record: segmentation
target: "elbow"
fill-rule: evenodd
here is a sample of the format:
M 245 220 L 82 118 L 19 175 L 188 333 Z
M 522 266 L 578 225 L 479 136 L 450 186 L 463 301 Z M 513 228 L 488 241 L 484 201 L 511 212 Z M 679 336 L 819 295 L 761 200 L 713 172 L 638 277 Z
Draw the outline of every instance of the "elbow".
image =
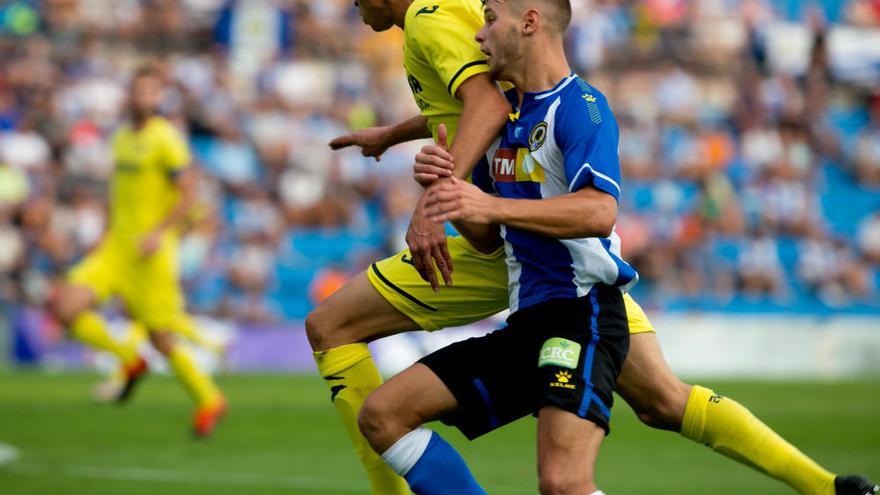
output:
M 595 236 L 605 238 L 610 237 L 613 232 L 614 226 L 614 222 L 598 226 Z
M 591 237 L 606 238 L 612 235 L 616 223 L 617 217 L 616 204 L 615 207 L 607 206 L 600 211 L 588 218 L 584 227 L 584 233 L 583 237 Z

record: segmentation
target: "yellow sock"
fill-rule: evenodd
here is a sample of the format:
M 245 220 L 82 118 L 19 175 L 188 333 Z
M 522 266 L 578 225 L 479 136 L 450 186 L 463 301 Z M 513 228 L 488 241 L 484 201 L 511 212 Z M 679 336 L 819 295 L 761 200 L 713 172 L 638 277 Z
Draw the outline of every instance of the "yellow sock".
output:
M 717 452 L 750 466 L 786 483 L 799 492 L 808 495 L 834 495 L 834 476 L 786 441 L 736 401 L 723 397 L 704 387 L 694 386 L 688 400 L 683 420 L 681 434 L 685 437 L 708 446 Z
M 137 356 L 136 346 L 132 344 L 124 344 L 117 341 L 108 333 L 105 321 L 101 315 L 94 311 L 86 311 L 81 313 L 75 318 L 70 327 L 70 333 L 76 339 L 95 348 L 111 352 L 124 364 L 131 363 L 136 360 Z
M 175 345 L 168 358 L 169 363 L 175 374 L 183 384 L 199 407 L 214 405 L 222 396 L 219 390 L 210 377 L 199 369 L 191 355 L 183 346 L 179 345 Z
M 224 350 L 221 344 L 204 336 L 200 331 L 193 318 L 187 314 L 174 318 L 171 323 L 170 329 L 191 342 L 205 349 L 215 352 L 221 352 Z
M 330 388 L 332 401 L 348 433 L 360 461 L 366 470 L 374 495 L 410 495 L 408 484 L 388 467 L 380 456 L 374 452 L 359 430 L 357 422 L 358 414 L 368 394 L 377 388 L 382 384 L 382 379 L 372 359 L 367 344 L 358 343 L 341 346 L 314 354 L 319 371 Z

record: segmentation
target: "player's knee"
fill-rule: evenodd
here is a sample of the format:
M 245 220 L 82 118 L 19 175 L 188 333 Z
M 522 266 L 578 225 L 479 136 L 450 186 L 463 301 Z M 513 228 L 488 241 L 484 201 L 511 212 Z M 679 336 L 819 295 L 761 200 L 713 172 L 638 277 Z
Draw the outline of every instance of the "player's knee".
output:
M 70 289 L 65 287 L 59 290 L 58 292 L 49 303 L 49 309 L 56 319 L 65 326 L 70 326 L 79 314 L 88 308 L 79 300 L 82 299 L 75 294 Z
M 691 386 L 680 382 L 668 384 L 657 389 L 651 396 L 651 400 L 644 403 L 634 408 L 639 419 L 645 424 L 653 428 L 676 431 L 680 429 Z
M 593 486 L 592 480 L 566 466 L 550 466 L 548 467 L 542 467 L 539 473 L 539 491 L 541 495 L 581 495 L 591 492 L 587 491 Z
M 176 344 L 176 340 L 171 332 L 165 331 L 153 331 L 149 333 L 150 341 L 154 348 L 166 357 L 171 354 Z
M 311 346 L 314 351 L 323 351 L 335 346 L 331 340 L 334 333 L 334 326 L 332 318 L 332 311 L 327 308 L 325 304 L 321 304 L 307 315 L 305 322 L 306 333 Z
M 363 436 L 373 445 L 380 443 L 382 438 L 386 437 L 391 430 L 394 419 L 393 410 L 385 401 L 381 400 L 375 393 L 367 397 L 358 415 L 358 426 Z
M 342 311 L 325 302 L 320 305 L 309 313 L 306 318 L 305 325 L 307 337 L 314 352 L 326 350 L 343 345 L 354 343 L 350 336 L 346 331 L 348 328 L 346 321 L 339 316 Z

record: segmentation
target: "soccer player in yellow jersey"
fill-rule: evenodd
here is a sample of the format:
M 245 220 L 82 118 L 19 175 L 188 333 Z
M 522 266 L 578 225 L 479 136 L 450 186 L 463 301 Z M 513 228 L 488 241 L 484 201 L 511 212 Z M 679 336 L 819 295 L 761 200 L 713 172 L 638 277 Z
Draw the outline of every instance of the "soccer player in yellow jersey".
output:
M 442 229 L 432 224 L 423 212 L 424 196 L 415 210 L 407 238 L 410 249 L 376 263 L 350 281 L 309 315 L 305 324 L 318 367 L 330 389 L 332 400 L 366 469 L 375 495 L 408 495 L 407 484 L 385 467 L 357 430 L 357 417 L 367 395 L 382 382 L 365 342 L 396 333 L 420 329 L 429 331 L 476 322 L 508 307 L 505 253 L 471 245 L 461 237 L 443 238 Z M 498 133 L 510 110 L 489 76 L 486 58 L 473 38 L 484 22 L 481 0 L 357 0 L 363 21 L 379 32 L 396 25 L 404 30 L 404 64 L 409 85 L 422 115 L 393 126 L 366 129 L 333 140 L 330 147 L 360 146 L 364 155 L 379 157 L 388 147 L 404 141 L 432 136 L 437 140 L 437 129 L 442 122 L 449 130 L 449 156 L 454 156 L 454 171 L 431 166 L 416 169 L 416 177 L 422 185 L 454 175 L 464 180 Z M 630 351 L 619 378 L 616 390 L 647 425 L 672 431 L 781 480 L 801 493 L 819 495 L 871 493 L 875 488 L 859 477 L 835 477 L 792 446 L 738 403 L 701 386 L 685 384 L 672 373 L 664 359 L 652 325 L 636 302 L 629 296 L 624 297 L 631 336 Z M 531 0 L 490 0 L 527 9 Z M 420 163 L 430 165 L 430 158 L 420 157 Z M 447 286 L 437 287 L 441 277 Z
M 109 227 L 100 244 L 72 270 L 57 292 L 52 306 L 55 314 L 78 340 L 116 355 L 122 364 L 126 377 L 126 386 L 121 389 L 118 400 L 125 400 L 138 380 L 148 369 L 132 344 L 119 343 L 109 335 L 104 320 L 94 308 L 111 295 L 119 296 L 131 318 L 147 329 L 151 342 L 167 359 L 172 369 L 196 402 L 194 433 L 199 436 L 208 436 L 227 407 L 224 397 L 210 377 L 199 369 L 188 351 L 178 343 L 175 334 L 193 335 L 193 323 L 185 311 L 185 300 L 179 285 L 177 250 L 179 225 L 193 204 L 196 190 L 192 172 L 187 169 L 190 159 L 187 145 L 173 125 L 157 113 L 163 90 L 162 75 L 154 68 L 146 66 L 134 73 L 130 88 L 130 120 L 122 125 L 112 137 L 114 168 L 110 184 Z

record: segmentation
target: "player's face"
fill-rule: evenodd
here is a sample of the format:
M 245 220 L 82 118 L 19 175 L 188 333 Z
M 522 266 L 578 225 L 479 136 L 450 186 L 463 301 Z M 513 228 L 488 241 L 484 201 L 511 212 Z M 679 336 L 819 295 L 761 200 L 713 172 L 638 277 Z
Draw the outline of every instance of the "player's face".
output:
M 150 75 L 142 75 L 133 81 L 130 90 L 130 102 L 132 110 L 135 114 L 142 115 L 149 115 L 158 111 L 162 96 L 163 86 L 161 81 L 158 77 Z
M 509 76 L 515 62 L 522 54 L 522 40 L 520 34 L 520 25 L 518 17 L 512 14 L 505 2 L 498 0 L 490 0 L 486 2 L 484 13 L 484 24 L 476 36 L 476 40 L 480 45 L 481 50 L 487 55 L 491 76 L 496 79 L 505 80 L 510 80 Z
M 364 23 L 370 26 L 374 31 L 379 32 L 387 30 L 393 26 L 393 20 L 389 6 L 385 0 L 355 0 L 355 5 L 358 9 Z

